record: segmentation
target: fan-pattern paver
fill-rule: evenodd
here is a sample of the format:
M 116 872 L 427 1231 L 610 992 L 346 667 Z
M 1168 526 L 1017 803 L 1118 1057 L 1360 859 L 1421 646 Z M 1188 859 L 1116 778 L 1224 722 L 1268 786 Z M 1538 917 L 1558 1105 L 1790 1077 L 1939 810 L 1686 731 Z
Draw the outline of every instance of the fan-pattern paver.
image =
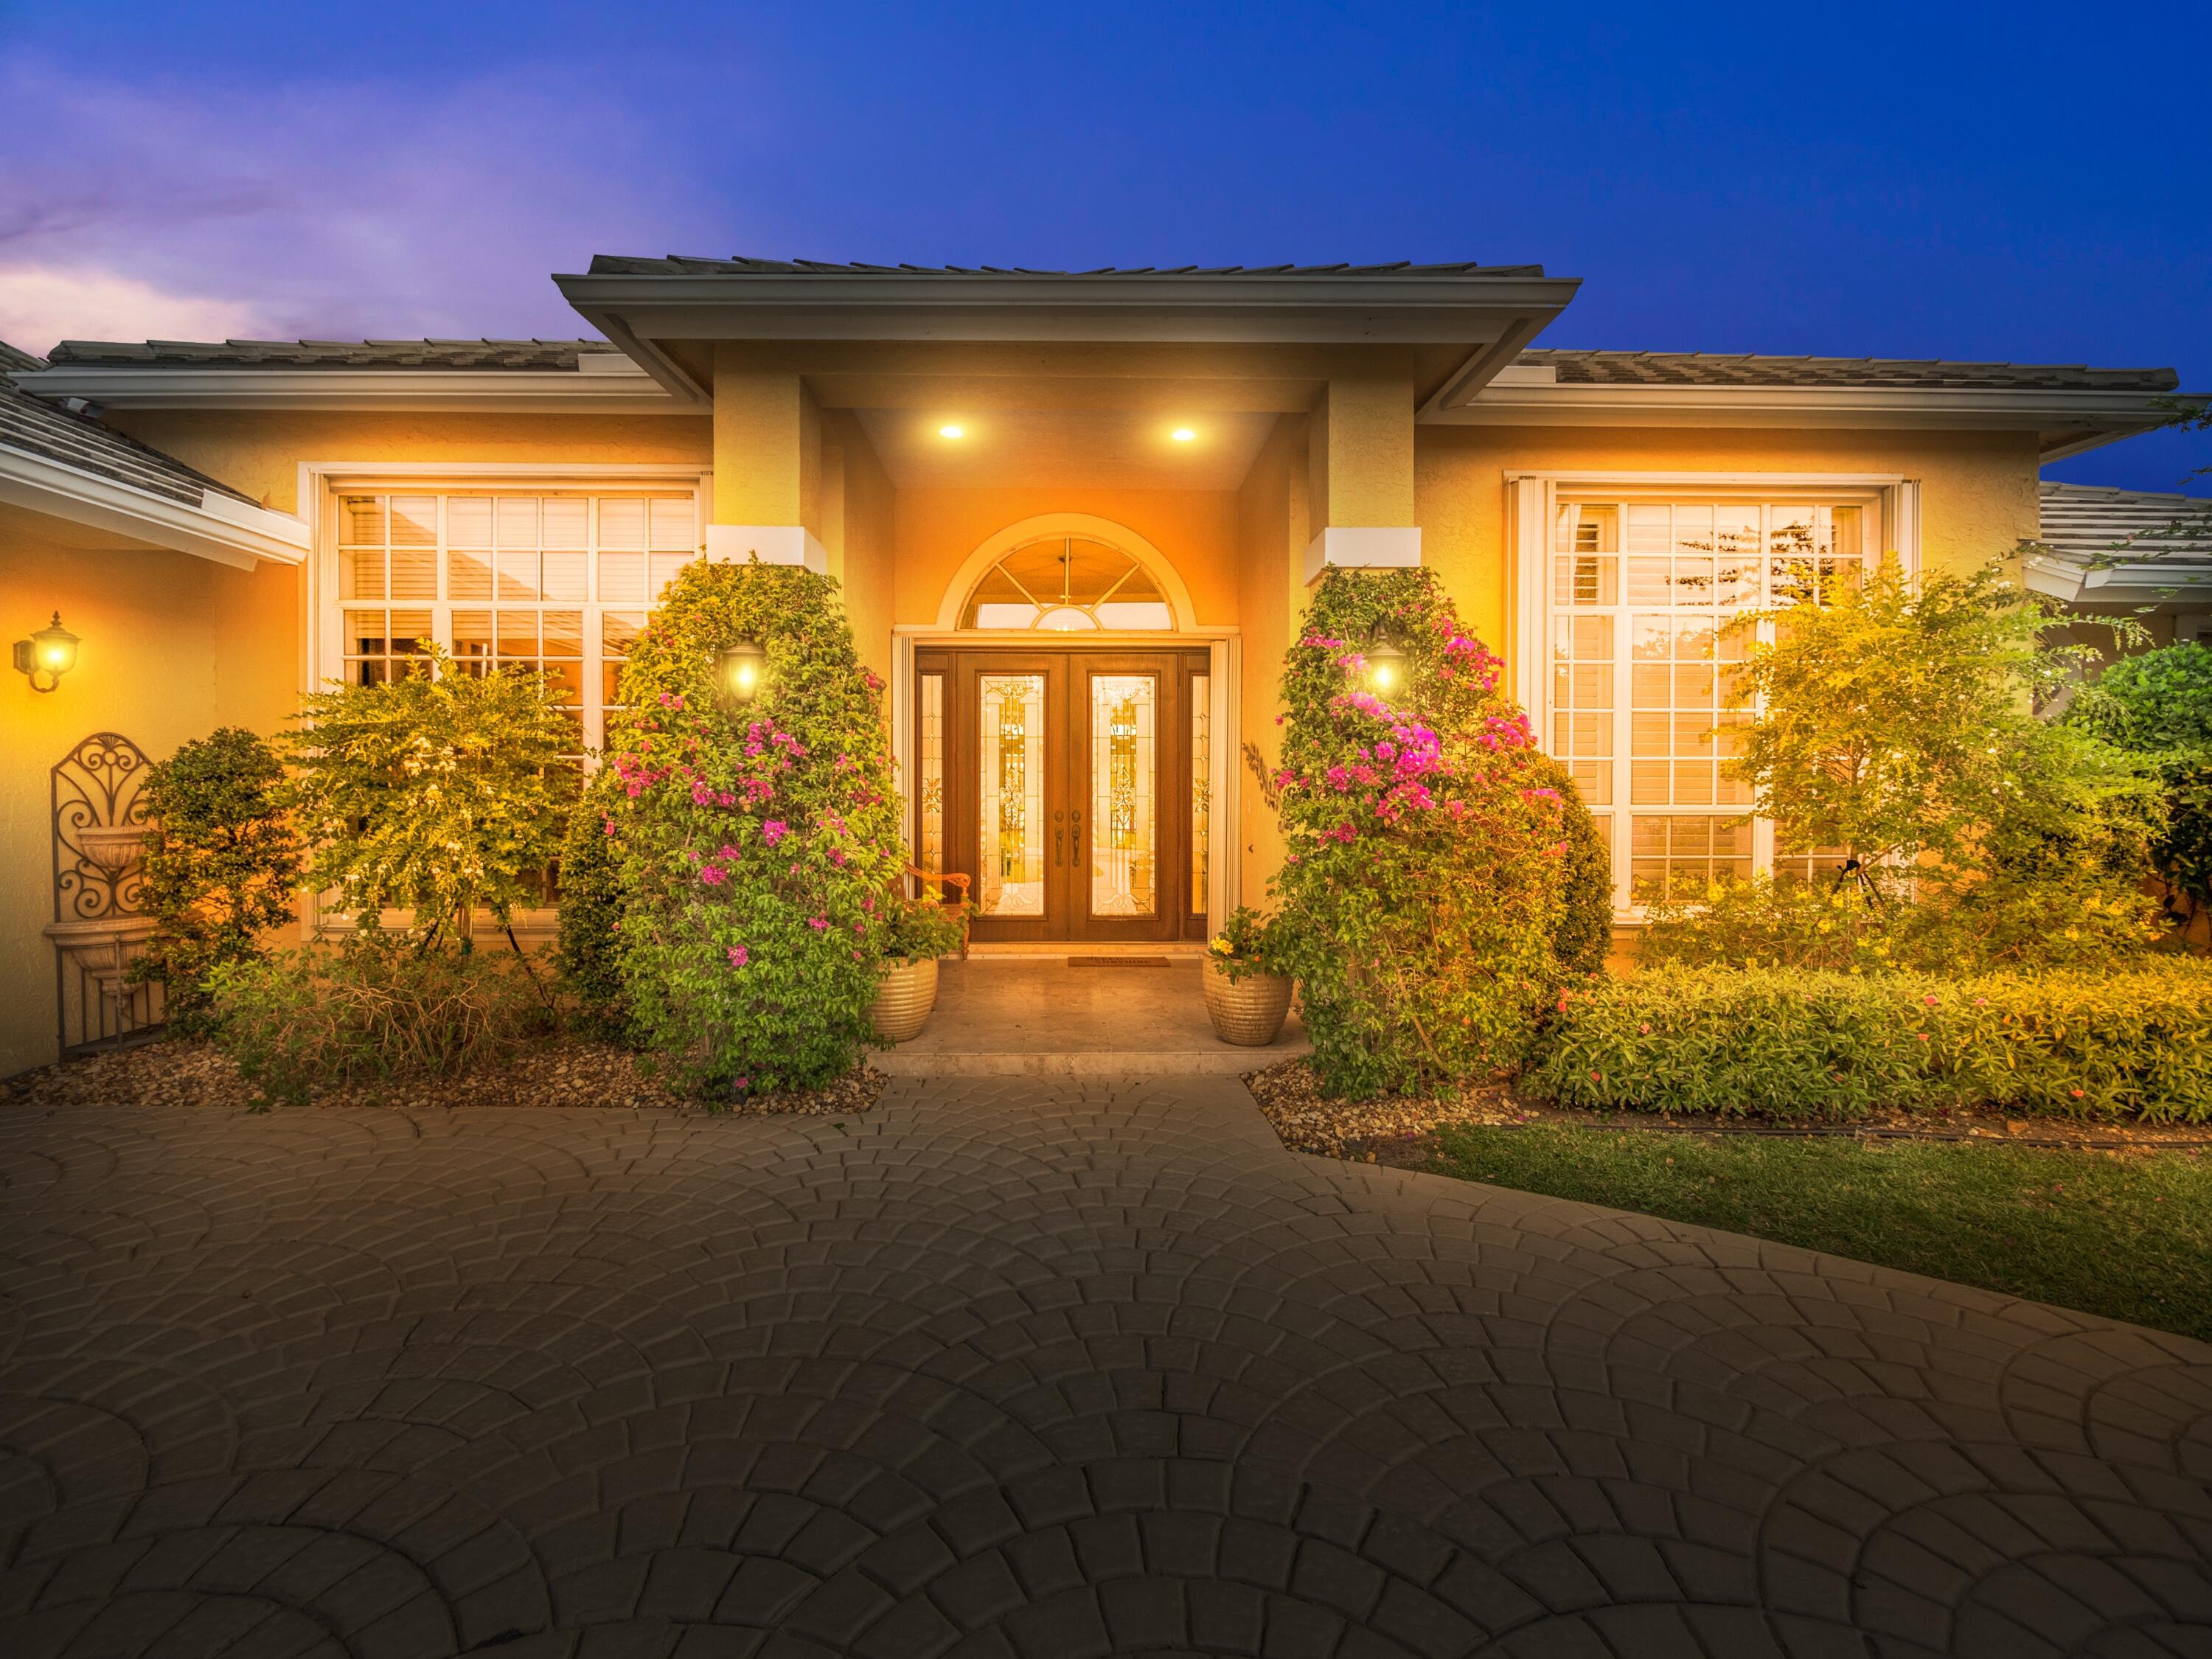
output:
M 578 1111 L 207 1113 L 26 1107 L 0 1115 L 0 1652 L 36 1656 L 2176 1656 L 2212 1651 L 2212 1348 L 1695 1227 L 1285 1152 L 1233 1079 L 903 1081 L 874 1113 L 842 1121 Z

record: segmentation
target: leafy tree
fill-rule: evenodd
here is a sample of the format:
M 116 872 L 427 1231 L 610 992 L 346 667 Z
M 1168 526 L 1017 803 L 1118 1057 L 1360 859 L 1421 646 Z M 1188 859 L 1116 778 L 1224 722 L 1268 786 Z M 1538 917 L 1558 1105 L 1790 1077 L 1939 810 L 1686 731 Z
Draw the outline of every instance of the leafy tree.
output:
M 2212 650 L 2201 644 L 2184 643 L 2123 658 L 2080 691 L 2068 712 L 2068 723 L 2095 733 L 2141 758 L 2153 769 L 2166 790 L 2166 821 L 2151 846 L 2153 858 L 2169 890 L 2169 910 L 2187 923 L 2212 906 Z
M 625 713 L 609 734 L 610 787 L 599 828 L 620 857 L 617 970 L 631 1031 L 679 1082 L 700 1090 L 737 1094 L 820 1085 L 850 1069 L 872 1036 L 868 1019 L 902 853 L 878 680 L 860 667 L 833 580 L 794 567 L 696 562 L 672 581 L 624 673 Z M 752 700 L 731 708 L 718 696 L 721 653 L 741 639 L 758 642 L 767 659 Z
M 306 697 L 297 726 L 280 740 L 296 772 L 292 792 L 301 821 L 315 846 L 307 878 L 372 927 L 383 908 L 412 910 L 419 948 L 471 940 L 475 911 L 487 908 L 501 928 L 509 927 L 513 908 L 538 896 L 540 873 L 554 856 L 575 795 L 575 774 L 563 759 L 578 744 L 575 727 L 559 708 L 559 692 L 538 672 L 510 668 L 476 676 L 459 671 L 442 647 L 425 641 L 426 669 L 388 683 L 342 687 Z
M 1826 605 L 1793 605 L 1745 614 L 1730 626 L 1771 632 L 1752 644 L 1738 689 L 1757 714 L 1741 734 L 1733 771 L 1753 787 L 1759 809 L 1796 842 L 1842 849 L 1849 872 L 1929 859 L 1956 867 L 1978 868 L 2000 852 L 2000 840 L 2065 831 L 2131 788 L 2128 771 L 2035 718 L 2032 703 L 2095 654 L 2086 646 L 2045 649 L 2039 641 L 2051 620 L 2044 605 L 1992 563 L 1962 575 L 1936 572 L 1915 584 L 1891 556 L 1858 589 L 1841 591 Z
M 149 769 L 142 790 L 150 823 L 144 856 L 144 899 L 155 930 L 132 970 L 133 979 L 166 981 L 166 1017 L 172 1030 L 182 1035 L 203 1034 L 214 1022 L 208 980 L 218 967 L 261 960 L 261 936 L 292 919 L 302 847 L 283 803 L 283 768 L 269 744 L 241 727 L 222 727 Z
M 1497 690 L 1501 664 L 1466 633 L 1431 572 L 1331 570 L 1316 589 L 1301 638 L 1287 654 L 1282 689 L 1286 712 L 1281 766 L 1273 780 L 1289 854 L 1273 886 L 1280 908 L 1272 933 L 1281 966 L 1301 980 L 1304 1014 L 1323 1086 L 1357 1097 L 1382 1091 L 1428 1091 L 1515 1063 L 1528 1040 L 1536 1011 L 1557 989 L 1567 805 L 1521 711 Z M 1402 652 L 1402 667 L 1388 685 L 1379 684 L 1365 653 L 1381 645 Z
M 2148 843 L 2160 815 L 2155 789 L 2126 754 L 2084 729 L 2039 720 L 2033 704 L 2096 655 L 2090 647 L 2042 647 L 2051 612 L 1994 564 L 1962 574 L 1933 574 L 1915 585 L 1890 558 L 1863 585 L 1820 606 L 1790 606 L 1741 617 L 1732 626 L 1771 630 L 1751 647 L 1739 688 L 1743 701 L 1758 700 L 1732 763 L 1784 844 L 1835 850 L 1842 858 L 1833 890 L 1810 895 L 1771 881 L 1656 913 L 1644 947 L 1654 959 L 1953 971 L 1992 967 L 2071 965 L 2140 953 L 2155 940 L 2154 910 L 2139 890 Z

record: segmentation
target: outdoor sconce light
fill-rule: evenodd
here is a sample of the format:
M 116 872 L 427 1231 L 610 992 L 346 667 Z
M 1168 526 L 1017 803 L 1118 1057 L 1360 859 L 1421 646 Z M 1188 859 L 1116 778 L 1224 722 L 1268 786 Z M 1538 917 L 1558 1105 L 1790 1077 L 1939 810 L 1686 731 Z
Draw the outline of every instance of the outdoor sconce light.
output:
M 1369 646 L 1363 653 L 1366 662 L 1371 684 L 1377 693 L 1387 693 L 1396 690 L 1402 682 L 1405 672 L 1405 653 L 1401 648 L 1386 641 L 1378 641 Z
M 765 677 L 767 659 L 765 650 L 757 641 L 748 638 L 738 640 L 722 650 L 719 668 L 720 695 L 727 704 L 733 706 L 750 703 Z
M 14 645 L 14 666 L 27 675 L 34 691 L 49 693 L 55 689 L 60 678 L 76 665 L 79 637 L 61 626 L 57 610 L 50 625 Z

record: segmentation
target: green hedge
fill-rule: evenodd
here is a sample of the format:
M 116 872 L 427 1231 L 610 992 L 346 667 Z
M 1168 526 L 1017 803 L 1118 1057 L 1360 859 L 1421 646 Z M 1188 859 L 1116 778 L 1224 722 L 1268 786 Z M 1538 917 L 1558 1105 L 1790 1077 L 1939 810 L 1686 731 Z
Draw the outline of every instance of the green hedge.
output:
M 1575 1108 L 1848 1120 L 1881 1108 L 1918 1109 L 1959 1105 L 2075 1116 L 2196 1122 L 2212 1118 L 2212 966 L 2169 958 L 2130 971 L 2098 975 L 2001 975 L 1953 979 L 1778 969 L 1657 968 L 1569 991 L 1543 1032 L 1523 1079 L 1533 1091 Z

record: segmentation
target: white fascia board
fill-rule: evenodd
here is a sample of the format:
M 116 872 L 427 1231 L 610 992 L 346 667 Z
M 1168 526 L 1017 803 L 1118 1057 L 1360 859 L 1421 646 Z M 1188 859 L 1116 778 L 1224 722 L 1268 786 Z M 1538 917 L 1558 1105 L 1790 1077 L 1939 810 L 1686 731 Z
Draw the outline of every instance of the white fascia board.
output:
M 1546 385 L 1516 379 L 1492 382 L 1456 407 L 1432 407 L 1419 417 L 1426 423 L 1456 425 L 1765 426 L 2056 429 L 2089 427 L 2115 430 L 2148 429 L 2171 418 L 2149 393 L 1999 388 L 1802 387 Z
M 0 448 L 0 500 L 40 513 L 247 570 L 261 560 L 296 566 L 310 549 L 310 529 L 301 520 L 209 490 L 197 506 L 168 499 L 119 482 L 21 452 Z
M 62 365 L 13 376 L 17 386 L 43 398 L 82 398 L 108 409 L 325 409 L 412 412 L 447 410 L 575 414 L 696 414 L 697 406 L 679 401 L 643 368 L 580 371 L 317 369 L 267 368 L 150 368 L 124 367 Z

